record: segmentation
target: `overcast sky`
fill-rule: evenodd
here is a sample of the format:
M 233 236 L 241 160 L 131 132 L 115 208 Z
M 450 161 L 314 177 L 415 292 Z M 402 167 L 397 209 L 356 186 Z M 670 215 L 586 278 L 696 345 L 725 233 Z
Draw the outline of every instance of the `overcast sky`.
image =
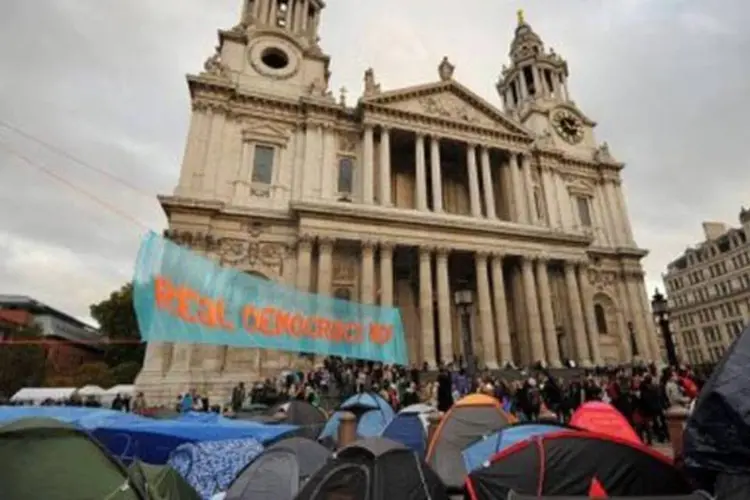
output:
M 455 78 L 499 105 L 493 86 L 503 64 L 507 62 L 517 8 L 524 8 L 529 22 L 546 43 L 569 61 L 571 96 L 587 115 L 598 122 L 597 137 L 609 142 L 613 155 L 628 164 L 624 174 L 629 208 L 638 244 L 652 251 L 645 261 L 650 291 L 659 284 L 665 264 L 701 237 L 700 221 L 709 219 L 736 224 L 740 204 L 750 204 L 750 166 L 747 149 L 750 138 L 750 59 L 750 4 L 745 0 L 503 0 L 328 0 L 321 27 L 322 46 L 332 57 L 332 89 L 347 86 L 351 97 L 360 94 L 363 71 L 371 65 L 385 90 L 437 79 L 436 65 L 445 54 L 456 66 Z M 75 186 L 107 201 L 114 211 L 129 213 L 146 226 L 160 231 L 166 223 L 154 195 L 173 191 L 184 147 L 189 109 L 184 73 L 199 71 L 216 44 L 216 28 L 231 28 L 238 20 L 241 0 L 8 0 L 0 8 L 0 120 L 9 123 L 139 187 L 132 191 L 0 126 L 0 293 L 22 293 L 81 317 L 88 317 L 88 306 L 129 280 L 143 227 L 95 203 L 50 175 L 62 176 Z M 9 152 L 20 154 L 53 172 L 46 175 Z

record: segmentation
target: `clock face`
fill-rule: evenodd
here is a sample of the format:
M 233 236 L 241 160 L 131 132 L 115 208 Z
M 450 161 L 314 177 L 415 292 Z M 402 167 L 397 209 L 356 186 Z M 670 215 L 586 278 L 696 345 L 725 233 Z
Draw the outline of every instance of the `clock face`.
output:
M 555 130 L 560 137 L 570 144 L 578 144 L 583 138 L 583 125 L 581 119 L 576 115 L 570 111 L 566 110 L 559 110 L 552 116 L 552 123 Z

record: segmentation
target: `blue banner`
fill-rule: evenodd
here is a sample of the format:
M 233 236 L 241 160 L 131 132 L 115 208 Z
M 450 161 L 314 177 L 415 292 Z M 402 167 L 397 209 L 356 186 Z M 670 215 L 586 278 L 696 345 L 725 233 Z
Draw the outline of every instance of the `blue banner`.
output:
M 402 365 L 408 363 L 401 315 L 397 308 L 371 306 L 303 292 L 217 264 L 169 241 L 150 231 L 143 239 L 136 262 L 134 280 L 134 305 L 142 338 L 146 341 L 207 344 L 292 351 L 370 360 Z

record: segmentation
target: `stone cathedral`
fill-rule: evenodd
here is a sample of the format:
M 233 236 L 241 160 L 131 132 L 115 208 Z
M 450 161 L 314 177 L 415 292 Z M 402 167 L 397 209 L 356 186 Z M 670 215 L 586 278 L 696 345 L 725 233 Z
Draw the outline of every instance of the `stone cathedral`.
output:
M 169 219 L 168 239 L 228 266 L 302 290 L 367 304 L 396 305 L 401 311 L 411 363 L 434 366 L 470 355 L 477 356 L 479 366 L 494 369 L 542 360 L 556 368 L 570 359 L 583 366 L 659 357 L 640 260 L 648 253 L 635 244 L 621 185 L 622 164 L 594 137 L 595 122 L 578 109 L 568 90 L 569 67 L 564 59 L 546 46 L 520 13 L 505 65 L 497 82 L 498 104 L 491 103 L 461 84 L 449 58 L 439 61 L 434 81 L 397 89 L 382 89 L 374 69 L 364 71 L 361 97 L 354 103 L 329 91 L 330 60 L 319 43 L 318 29 L 324 6 L 322 0 L 244 0 L 240 23 L 219 33 L 218 44 L 200 74 L 187 76 L 192 112 L 180 178 L 173 195 L 158 198 Z M 251 382 L 305 362 L 298 354 L 221 346 L 150 343 L 137 385 L 151 402 L 171 402 L 178 392 L 191 388 L 223 398 L 238 381 Z

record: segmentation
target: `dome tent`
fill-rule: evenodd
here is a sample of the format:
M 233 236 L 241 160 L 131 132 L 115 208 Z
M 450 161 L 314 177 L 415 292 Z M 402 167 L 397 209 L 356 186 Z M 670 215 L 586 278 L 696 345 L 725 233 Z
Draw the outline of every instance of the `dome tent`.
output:
M 520 494 L 542 496 L 588 496 L 596 498 L 619 497 L 642 497 L 676 495 L 688 495 L 693 491 L 687 480 L 666 456 L 650 448 L 606 435 L 586 431 L 569 430 L 552 434 L 540 435 L 507 448 L 494 456 L 488 466 L 472 471 L 466 481 L 466 492 L 470 500 L 488 500 L 506 497 L 511 490 Z
M 403 444 L 416 452 L 423 457 L 426 451 L 426 443 L 429 423 L 428 418 L 431 414 L 437 414 L 437 409 L 429 405 L 420 403 L 408 406 L 399 411 L 393 420 L 383 429 L 382 436 L 384 437 Z
M 462 452 L 467 446 L 486 435 L 496 432 L 514 423 L 515 418 L 503 410 L 499 401 L 493 397 L 481 394 L 471 394 L 457 401 L 444 416 L 429 445 L 426 460 L 449 488 L 453 489 L 462 488 L 465 479 L 468 472 L 465 466 Z
M 304 400 L 293 400 L 275 405 L 266 411 L 266 416 L 279 423 L 284 423 L 290 425 L 295 425 L 300 428 L 294 433 L 299 436 L 311 439 L 316 439 L 325 425 L 328 419 L 323 410 Z
M 368 438 L 354 443 L 342 449 L 307 482 L 296 498 L 298 500 L 326 500 L 332 498 L 345 498 L 349 500 L 391 500 L 398 499 L 421 500 L 450 500 L 445 488 L 436 473 L 412 451 L 400 444 L 384 438 Z
M 68 500 L 75 498 L 122 500 L 149 500 L 145 486 L 137 481 L 123 465 L 85 432 L 71 425 L 50 418 L 25 418 L 0 425 L 0 479 L 2 500 L 26 500 L 30 498 L 42 498 L 46 500 Z
M 357 422 L 357 436 L 362 438 L 378 436 L 394 417 L 394 412 L 391 406 L 381 397 L 374 393 L 361 393 L 350 397 L 340 405 L 325 425 L 317 440 L 327 445 L 335 445 L 338 438 L 338 431 L 341 415 L 345 412 L 350 412 L 355 415 Z
M 152 465 L 136 460 L 130 465 L 129 470 L 134 477 L 139 478 L 139 482 L 147 485 L 150 491 L 158 495 L 160 500 L 201 500 L 200 496 L 184 478 L 174 469 L 167 465 Z
M 297 437 L 292 437 L 281 441 L 268 448 L 249 465 L 245 470 L 240 473 L 230 486 L 225 497 L 226 500 L 293 500 L 303 483 L 319 469 L 324 466 L 331 454 L 329 450 L 313 440 Z

